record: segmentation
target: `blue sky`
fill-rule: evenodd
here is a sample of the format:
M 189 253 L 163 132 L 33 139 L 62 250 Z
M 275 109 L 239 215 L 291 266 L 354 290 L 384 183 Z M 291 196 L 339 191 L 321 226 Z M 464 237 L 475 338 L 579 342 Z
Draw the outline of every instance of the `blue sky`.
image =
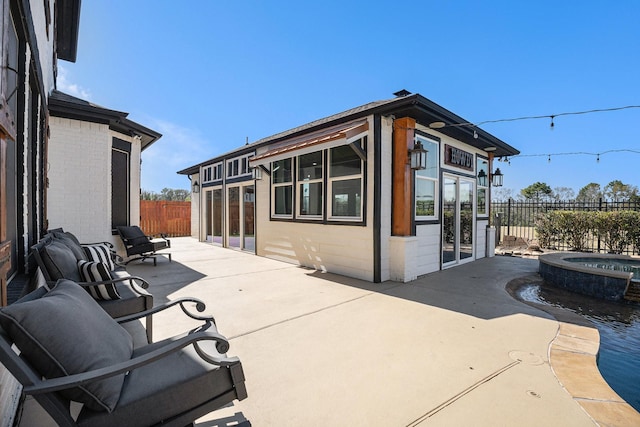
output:
M 393 93 L 403 88 L 422 95 L 474 123 L 493 120 L 640 105 L 640 2 L 636 0 L 598 1 L 416 1 L 394 2 L 360 1 L 229 1 L 87 0 L 82 2 L 77 63 L 59 62 L 58 89 L 106 107 L 131 113 L 128 118 L 162 133 L 163 137 L 142 154 L 142 189 L 159 192 L 163 187 L 188 189 L 189 181 L 177 171 L 261 138 L 375 100 L 393 98 Z M 640 187 L 640 108 L 557 117 L 552 132 L 549 118 L 485 124 L 481 127 L 520 150 L 523 156 L 498 164 L 505 175 L 505 187 L 515 194 L 536 181 L 577 190 L 593 181 L 603 186 L 615 179 Z M 575 152 L 602 153 L 611 150 L 632 150 L 602 154 L 598 163 L 593 155 L 554 155 Z

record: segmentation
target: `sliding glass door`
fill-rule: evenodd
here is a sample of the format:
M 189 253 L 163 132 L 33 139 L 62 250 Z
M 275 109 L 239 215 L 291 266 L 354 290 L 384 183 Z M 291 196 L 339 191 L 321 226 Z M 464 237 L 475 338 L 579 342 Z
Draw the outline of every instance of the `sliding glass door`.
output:
M 474 231 L 475 227 L 474 214 L 474 181 L 467 178 L 445 175 L 443 180 L 442 231 L 442 266 L 446 267 L 473 259 L 474 253 Z

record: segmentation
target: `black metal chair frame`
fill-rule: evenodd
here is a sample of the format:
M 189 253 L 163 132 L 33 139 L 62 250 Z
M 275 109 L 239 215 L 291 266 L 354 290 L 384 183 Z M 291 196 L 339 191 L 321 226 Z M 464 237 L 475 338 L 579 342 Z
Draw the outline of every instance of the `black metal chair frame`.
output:
M 197 328 L 185 334 L 173 338 L 160 347 L 125 362 L 87 372 L 54 378 L 46 379 L 12 348 L 13 343 L 5 331 L 0 327 L 0 361 L 22 385 L 24 394 L 32 395 L 59 426 L 74 427 L 78 425 L 71 415 L 69 401 L 56 392 L 131 371 L 159 360 L 192 344 L 201 358 L 211 364 L 228 370 L 233 383 L 232 388 L 220 395 L 212 397 L 204 403 L 160 422 L 162 426 L 173 426 L 180 427 L 193 423 L 196 419 L 224 406 L 235 400 L 241 400 L 247 397 L 244 374 L 240 360 L 236 357 L 226 357 L 229 346 L 228 340 L 224 336 L 207 329 L 206 325 L 214 324 L 211 316 L 200 316 L 192 313 L 185 307 L 184 302 L 195 302 L 198 311 L 202 311 L 206 308 L 203 302 L 194 298 L 176 301 L 168 305 L 133 315 L 115 319 L 118 323 L 122 324 L 146 317 L 175 305 L 179 305 L 183 312 L 191 318 L 204 322 L 205 327 Z M 213 340 L 220 355 L 212 356 L 202 350 L 198 344 Z
M 157 251 L 170 248 L 171 246 L 170 241 L 165 234 L 161 234 L 156 238 L 147 235 L 137 226 L 118 226 L 117 231 L 124 245 L 128 259 L 125 264 L 136 260 L 143 261 L 146 259 L 152 259 L 155 267 L 157 264 L 157 256 L 167 256 L 170 262 L 172 261 L 171 252 L 162 253 Z

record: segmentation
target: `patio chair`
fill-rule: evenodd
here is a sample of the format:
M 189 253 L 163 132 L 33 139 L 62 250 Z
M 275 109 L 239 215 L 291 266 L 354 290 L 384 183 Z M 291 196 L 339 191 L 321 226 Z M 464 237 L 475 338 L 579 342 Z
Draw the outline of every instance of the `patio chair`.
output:
M 155 267 L 157 264 L 157 256 L 168 256 L 171 263 L 171 253 L 156 253 L 160 250 L 170 248 L 170 242 L 164 234 L 159 238 L 155 238 L 148 236 L 137 226 L 118 226 L 117 230 L 123 242 L 128 257 L 134 257 L 127 260 L 126 264 L 137 259 L 143 261 L 148 258 L 153 259 Z
M 52 286 L 60 279 L 70 279 L 82 286 L 95 296 L 100 307 L 113 317 L 120 317 L 149 310 L 153 307 L 153 297 L 147 290 L 150 284 L 141 277 L 129 275 L 124 269 L 116 269 L 105 272 L 106 268 L 98 269 L 102 274 L 97 276 L 89 275 L 90 280 L 85 280 L 86 276 L 81 276 L 81 271 L 78 266 L 79 262 L 84 261 L 90 263 L 86 258 L 81 258 L 84 253 L 81 248 L 73 250 L 68 246 L 69 242 L 62 240 L 51 235 L 47 235 L 31 248 L 31 253 L 48 286 Z M 146 333 L 148 342 L 152 342 L 152 322 L 150 316 L 146 320 Z
M 0 309 L 0 361 L 22 385 L 24 394 L 33 396 L 59 426 L 184 426 L 204 415 L 230 403 L 247 397 L 242 366 L 239 358 L 226 356 L 229 341 L 217 332 L 211 318 L 194 315 L 182 307 L 185 314 L 199 322 L 199 326 L 181 335 L 135 349 L 131 337 L 120 325 L 146 315 L 142 313 L 122 319 L 111 319 L 79 285 L 69 280 L 60 280 L 50 291 L 40 288 L 7 307 Z M 82 407 L 76 419 L 70 412 L 71 401 L 81 403 Z

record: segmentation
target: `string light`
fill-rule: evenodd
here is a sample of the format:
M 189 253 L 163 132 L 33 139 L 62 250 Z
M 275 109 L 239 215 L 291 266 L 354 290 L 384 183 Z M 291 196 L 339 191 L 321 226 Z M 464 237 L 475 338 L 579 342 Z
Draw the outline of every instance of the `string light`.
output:
M 549 164 L 552 156 L 565 156 L 580 155 L 595 156 L 598 164 L 600 161 L 600 156 L 605 154 L 626 152 L 627 153 L 640 154 L 640 150 L 626 149 L 613 149 L 598 153 L 586 152 L 568 152 L 558 153 L 536 154 L 522 154 L 511 156 L 511 158 L 530 157 L 542 157 L 546 156 Z M 503 158 L 498 158 L 498 160 L 508 162 L 510 165 L 510 158 L 508 157 Z
M 537 119 L 551 119 L 550 128 L 552 131 L 555 127 L 554 119 L 561 116 L 576 115 L 604 112 L 608 112 L 629 109 L 640 108 L 640 105 L 628 105 L 630 106 L 614 107 L 612 108 L 596 109 L 582 111 L 557 113 L 548 115 L 528 116 L 483 121 L 476 123 L 467 122 L 461 123 L 447 124 L 443 122 L 434 122 L 430 124 L 430 127 L 437 129 L 445 127 L 478 127 L 485 124 L 492 123 L 506 122 Z

